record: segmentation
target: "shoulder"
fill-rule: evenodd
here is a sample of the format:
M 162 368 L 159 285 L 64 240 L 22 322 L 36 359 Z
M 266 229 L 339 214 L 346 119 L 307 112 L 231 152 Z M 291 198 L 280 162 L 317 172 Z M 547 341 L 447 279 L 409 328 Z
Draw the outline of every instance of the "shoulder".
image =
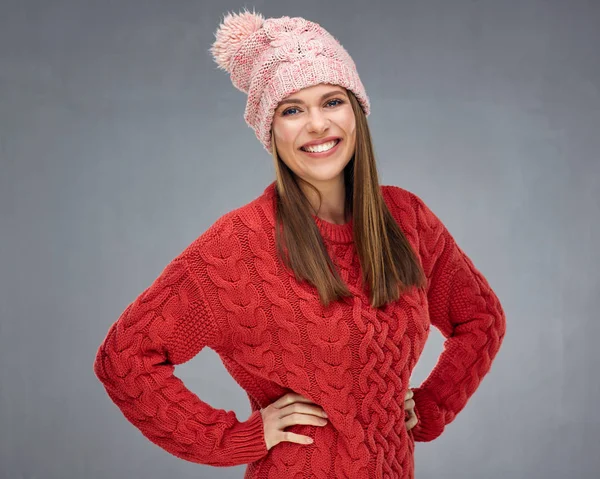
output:
M 429 229 L 433 227 L 440 226 L 441 222 L 439 218 L 430 208 L 421 196 L 412 191 L 393 185 L 384 185 L 380 187 L 389 210 L 396 219 L 401 218 L 403 222 L 408 223 L 417 230 Z
M 408 189 L 393 185 L 382 185 L 381 188 L 382 195 L 390 212 L 395 219 L 404 226 L 412 228 L 419 229 L 419 218 L 428 209 L 421 197 Z
M 442 253 L 445 247 L 453 243 L 453 239 L 444 224 L 419 195 L 406 189 L 395 186 L 382 186 L 382 192 L 390 213 L 420 256 L 427 276 L 430 274 L 432 265 Z
M 406 189 L 395 185 L 381 185 L 381 191 L 388 208 L 397 208 L 401 209 L 406 208 L 414 208 L 414 202 L 413 197 L 417 195 Z
M 418 194 L 411 190 L 394 185 L 382 185 L 381 188 L 382 193 L 387 202 L 389 199 L 393 206 L 400 208 L 409 208 L 413 209 L 422 208 L 427 208 L 427 206 L 422 198 Z
M 260 195 L 245 203 L 221 215 L 182 252 L 183 255 L 196 257 L 201 250 L 205 253 L 220 254 L 233 254 L 240 249 L 240 241 L 244 241 L 250 231 L 258 232 L 270 226 L 274 227 L 273 202 L 272 188 L 270 184 Z

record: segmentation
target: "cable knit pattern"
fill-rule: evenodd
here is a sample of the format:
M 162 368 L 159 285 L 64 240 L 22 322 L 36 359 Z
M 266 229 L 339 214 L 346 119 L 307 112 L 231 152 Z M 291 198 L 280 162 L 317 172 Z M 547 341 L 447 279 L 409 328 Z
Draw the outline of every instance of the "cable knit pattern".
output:
M 247 464 L 245 479 L 304 477 L 414 479 L 414 441 L 433 441 L 464 407 L 489 369 L 505 334 L 505 316 L 497 296 L 441 222 L 418 196 L 397 186 L 381 186 L 385 202 L 419 257 L 428 278 L 427 289 L 410 288 L 399 300 L 378 309 L 370 308 L 369 299 L 360 286 L 361 270 L 352 236 L 352 222 L 337 226 L 313 215 L 329 254 L 353 295 L 322 307 L 314 286 L 297 280 L 275 255 L 275 183 L 271 183 L 257 199 L 224 215 L 180 253 L 111 326 L 95 357 L 94 371 L 119 409 L 147 438 L 175 456 L 194 462 L 216 466 Z M 234 412 L 216 408 L 202 401 L 174 375 L 174 367 L 196 356 L 206 346 L 218 353 L 228 371 L 248 395 L 252 411 L 248 420 L 239 421 Z M 325 427 L 297 425 L 286 429 L 315 439 L 311 445 L 282 442 L 267 451 L 260 410 L 291 390 L 307 397 L 324 408 L 330 419 Z M 410 378 L 428 337 L 431 323 L 447 338 L 440 359 L 427 379 L 414 392 L 418 425 L 406 431 L 404 401 Z

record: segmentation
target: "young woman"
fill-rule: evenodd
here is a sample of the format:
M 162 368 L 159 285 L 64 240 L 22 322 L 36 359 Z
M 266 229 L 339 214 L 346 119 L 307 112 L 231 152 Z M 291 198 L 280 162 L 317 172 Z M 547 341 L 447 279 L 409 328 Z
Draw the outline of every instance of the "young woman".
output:
M 331 478 L 414 478 L 414 441 L 433 441 L 465 406 L 488 371 L 505 334 L 505 316 L 497 296 L 436 215 L 414 193 L 397 186 L 380 186 L 367 121 L 370 104 L 351 57 L 335 39 L 317 24 L 298 17 L 265 19 L 258 13 L 227 14 L 217 33 L 212 52 L 219 66 L 230 73 L 235 86 L 248 94 L 245 118 L 275 162 L 276 179 L 254 200 L 222 216 L 169 263 L 155 281 L 126 308 L 109 330 L 96 355 L 94 371 L 119 409 L 147 438 L 175 456 L 201 464 L 223 466 L 247 464 L 246 478 L 326 477 Z M 174 367 L 195 357 L 205 346 L 213 349 L 249 397 L 252 413 L 246 421 L 238 420 L 235 413 L 213 407 L 194 395 L 174 373 Z M 433 371 L 419 388 L 410 389 L 409 380 L 427 339 L 432 324 L 447 338 L 443 351 Z

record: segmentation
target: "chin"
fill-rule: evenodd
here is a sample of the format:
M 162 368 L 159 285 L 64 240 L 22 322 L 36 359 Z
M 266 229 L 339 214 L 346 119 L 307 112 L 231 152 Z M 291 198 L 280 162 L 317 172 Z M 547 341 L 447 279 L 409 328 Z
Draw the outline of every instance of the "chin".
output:
M 343 175 L 343 170 L 336 169 L 335 171 L 319 172 L 311 172 L 306 175 L 306 178 L 313 181 L 322 183 L 326 183 L 332 181 L 337 180 L 342 173 Z

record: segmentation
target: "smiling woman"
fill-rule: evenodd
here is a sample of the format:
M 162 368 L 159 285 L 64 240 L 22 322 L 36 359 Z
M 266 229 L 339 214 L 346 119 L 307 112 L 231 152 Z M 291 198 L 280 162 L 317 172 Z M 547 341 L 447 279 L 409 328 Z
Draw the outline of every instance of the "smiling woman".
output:
M 348 164 L 354 153 L 356 137 L 356 119 L 349 97 L 345 90 L 339 87 L 326 84 L 318 84 L 293 93 L 294 98 L 284 98 L 277 107 L 272 126 L 275 147 L 281 159 L 295 175 L 318 189 L 326 195 L 325 206 L 321 217 L 332 218 L 341 214 L 344 207 L 344 187 L 343 170 Z M 326 211 L 337 205 L 337 211 Z M 312 147 L 313 152 L 306 151 L 306 147 Z
M 230 73 L 234 85 L 249 94 L 244 117 L 274 161 L 276 178 L 256 199 L 222 216 L 166 266 L 163 272 L 124 311 L 112 326 L 97 352 L 93 369 L 113 401 L 144 436 L 176 456 L 192 462 L 222 467 L 247 464 L 245 479 L 283 479 L 298 477 L 414 479 L 414 443 L 434 440 L 458 414 L 490 368 L 506 330 L 503 310 L 490 286 L 439 219 L 416 194 L 397 186 L 380 185 L 367 118 L 371 106 L 352 59 L 334 37 L 317 24 L 299 17 L 266 19 L 253 12 L 227 16 L 218 30 L 212 51 L 219 66 Z M 190 391 L 174 373 L 175 366 L 194 358 L 205 346 L 215 350 L 234 379 L 246 390 L 253 413 L 241 422 L 234 412 L 212 407 Z M 446 337 L 444 352 L 422 386 L 410 389 L 410 377 L 425 345 L 432 324 Z

